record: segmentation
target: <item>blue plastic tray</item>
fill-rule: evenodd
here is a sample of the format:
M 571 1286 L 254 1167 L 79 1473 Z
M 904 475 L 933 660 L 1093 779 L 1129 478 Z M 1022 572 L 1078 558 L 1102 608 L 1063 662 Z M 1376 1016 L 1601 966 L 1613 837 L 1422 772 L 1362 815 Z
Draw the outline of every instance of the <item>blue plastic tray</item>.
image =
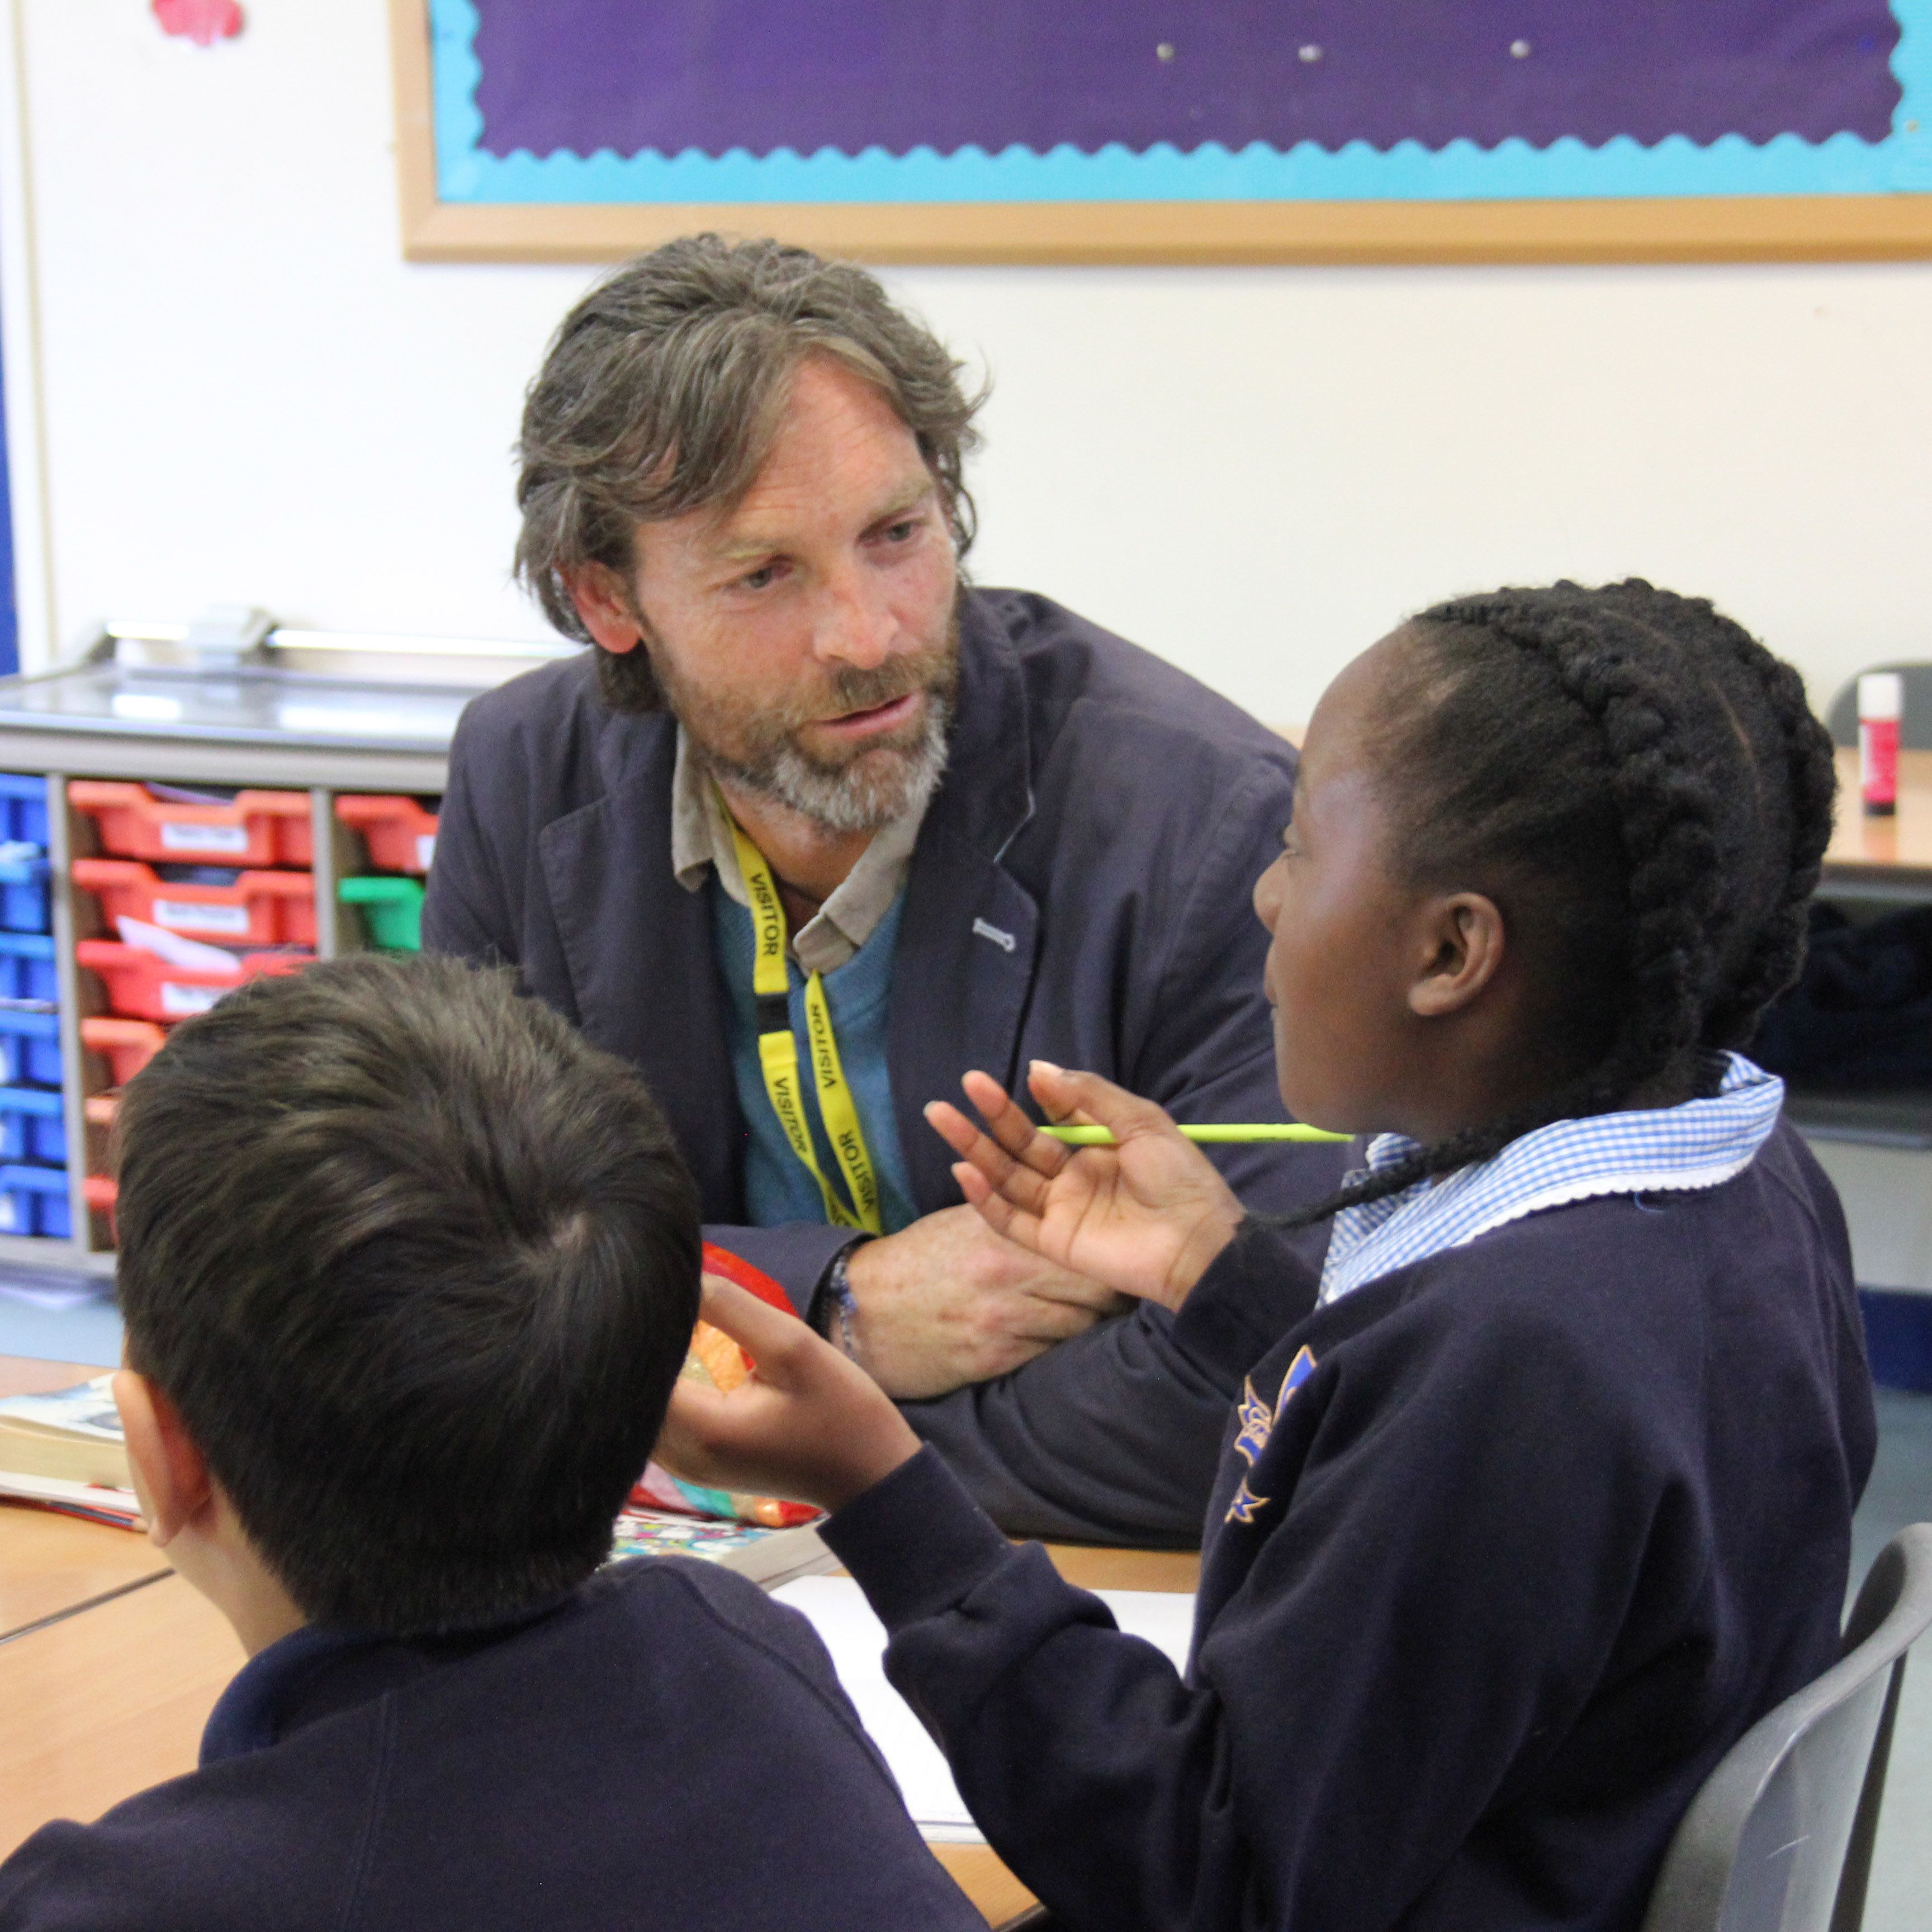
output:
M 59 1168 L 26 1166 L 0 1166 L 0 1233 L 68 1239 L 73 1229 L 67 1172 Z
M 0 1084 L 9 1088 L 28 1084 L 58 1088 L 62 1078 L 58 1015 L 0 1008 Z
M 51 930 L 48 862 L 44 852 L 38 846 L 18 842 L 0 844 L 0 928 L 16 932 L 44 934 Z
M 53 1002 L 58 999 L 58 976 L 52 938 L 48 934 L 0 931 L 0 998 Z
M 0 1162 L 16 1162 L 26 1160 L 65 1168 L 67 1160 L 62 1094 L 56 1090 L 22 1087 L 0 1087 Z
M 46 779 L 38 776 L 0 773 L 0 842 L 26 842 L 44 849 L 49 842 L 49 816 Z

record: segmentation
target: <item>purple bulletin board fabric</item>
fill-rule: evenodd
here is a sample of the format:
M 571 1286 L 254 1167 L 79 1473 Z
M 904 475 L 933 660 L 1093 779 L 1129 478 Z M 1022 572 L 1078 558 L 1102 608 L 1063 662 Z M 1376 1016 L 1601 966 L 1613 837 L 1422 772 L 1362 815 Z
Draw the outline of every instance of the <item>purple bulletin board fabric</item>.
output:
M 1891 8 L 1870 0 L 474 0 L 481 150 L 490 154 L 793 153 L 1074 148 L 1318 146 L 1525 143 L 1688 141 L 1886 139 L 1901 94 L 1889 62 L 1900 32 Z

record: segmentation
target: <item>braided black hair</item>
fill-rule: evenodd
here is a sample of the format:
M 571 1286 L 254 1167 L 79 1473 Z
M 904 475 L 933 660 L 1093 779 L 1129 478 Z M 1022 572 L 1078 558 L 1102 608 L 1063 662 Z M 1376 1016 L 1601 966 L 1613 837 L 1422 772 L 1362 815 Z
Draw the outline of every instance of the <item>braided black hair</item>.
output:
M 1295 1226 L 1492 1156 L 1520 1136 L 1557 1120 L 1611 1111 L 1640 1095 L 1712 1090 L 1722 1050 L 1748 1042 L 1766 1006 L 1795 980 L 1802 963 L 1807 910 L 1830 833 L 1835 777 L 1829 736 L 1808 708 L 1798 674 L 1706 601 L 1681 597 L 1636 579 L 1592 591 L 1570 583 L 1450 599 L 1409 625 L 1373 742 L 1394 828 L 1393 862 L 1417 886 L 1482 891 L 1496 900 L 1544 1000 L 1534 1047 L 1551 1075 L 1542 1098 L 1516 1113 L 1424 1148 L 1288 1220 Z

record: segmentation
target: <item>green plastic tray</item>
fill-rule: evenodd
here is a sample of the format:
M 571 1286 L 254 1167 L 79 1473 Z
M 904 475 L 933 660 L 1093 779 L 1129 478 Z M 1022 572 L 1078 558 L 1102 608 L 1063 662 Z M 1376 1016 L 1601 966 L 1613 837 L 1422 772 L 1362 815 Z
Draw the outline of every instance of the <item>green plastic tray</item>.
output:
M 359 908 L 374 946 L 386 950 L 416 951 L 421 949 L 420 928 L 425 888 L 418 879 L 399 876 L 369 876 L 344 879 L 339 883 L 338 896 L 342 902 Z

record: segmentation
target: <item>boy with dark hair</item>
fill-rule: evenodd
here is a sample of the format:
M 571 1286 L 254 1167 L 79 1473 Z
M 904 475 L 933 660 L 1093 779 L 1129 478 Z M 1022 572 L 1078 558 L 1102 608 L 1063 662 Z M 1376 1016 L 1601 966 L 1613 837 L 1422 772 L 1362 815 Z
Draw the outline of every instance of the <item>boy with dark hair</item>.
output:
M 198 1771 L 128 1801 L 92 1826 L 49 1825 L 0 1868 L 0 1928 L 188 1928 L 662 1927 L 979 1927 L 977 1916 L 925 1850 L 804 1621 L 738 1576 L 690 1560 L 641 1558 L 602 1571 L 613 1518 L 648 1455 L 686 1351 L 698 1300 L 699 1238 L 695 1190 L 642 1082 L 500 976 L 434 959 L 358 957 L 251 984 L 183 1027 L 127 1091 L 120 1114 L 120 1284 L 128 1342 L 115 1389 L 152 1539 L 228 1618 L 251 1655 L 209 1720 Z

